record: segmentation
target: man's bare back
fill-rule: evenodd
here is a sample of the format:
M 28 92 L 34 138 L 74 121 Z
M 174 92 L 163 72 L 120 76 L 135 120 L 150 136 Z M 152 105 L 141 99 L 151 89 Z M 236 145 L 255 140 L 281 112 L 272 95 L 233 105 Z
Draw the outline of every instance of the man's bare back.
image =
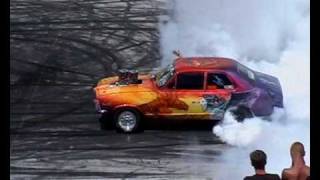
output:
M 309 176 L 310 179 L 310 168 L 305 164 L 304 157 L 305 153 L 303 144 L 299 142 L 296 142 L 292 144 L 290 151 L 291 156 L 292 160 L 292 164 L 291 168 L 284 169 L 282 172 L 282 180 L 307 180 Z
M 282 173 L 282 179 L 285 180 L 307 180 L 307 179 L 310 175 L 310 168 L 308 166 L 304 165 L 304 166 L 298 168 L 292 167 L 293 168 L 284 169 Z

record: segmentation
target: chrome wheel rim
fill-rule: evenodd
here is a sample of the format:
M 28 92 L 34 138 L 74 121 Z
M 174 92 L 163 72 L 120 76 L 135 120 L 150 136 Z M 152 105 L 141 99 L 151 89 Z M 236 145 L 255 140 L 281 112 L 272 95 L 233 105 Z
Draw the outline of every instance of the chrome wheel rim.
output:
M 118 123 L 121 128 L 122 129 L 126 132 L 128 132 L 132 131 L 136 124 L 136 117 L 134 113 L 130 111 L 123 111 L 125 112 L 121 112 L 118 117 Z

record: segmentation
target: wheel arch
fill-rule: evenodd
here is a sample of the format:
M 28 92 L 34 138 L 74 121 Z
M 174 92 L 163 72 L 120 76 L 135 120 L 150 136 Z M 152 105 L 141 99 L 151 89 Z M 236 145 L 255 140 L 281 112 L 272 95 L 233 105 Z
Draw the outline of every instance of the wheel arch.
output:
M 238 104 L 238 105 L 230 107 L 229 109 L 230 111 L 234 116 L 237 121 L 241 122 L 246 118 L 251 118 L 255 116 L 255 115 L 251 108 L 249 107 L 245 104 Z
M 123 105 L 119 105 L 113 108 L 114 115 L 118 113 L 119 111 L 126 110 L 132 110 L 138 112 L 141 117 L 143 120 L 144 115 L 139 107 L 135 105 L 125 104 L 121 104 Z

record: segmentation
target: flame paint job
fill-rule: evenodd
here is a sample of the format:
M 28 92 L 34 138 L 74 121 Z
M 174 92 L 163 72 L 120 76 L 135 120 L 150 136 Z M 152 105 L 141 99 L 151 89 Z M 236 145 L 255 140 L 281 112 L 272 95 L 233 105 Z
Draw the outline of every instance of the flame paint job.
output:
M 243 75 L 237 68 L 239 63 L 234 60 L 225 58 L 180 58 L 176 59 L 173 65 L 175 72 L 172 79 L 170 79 L 166 85 L 162 87 L 158 87 L 156 80 L 149 75 L 139 75 L 138 78 L 142 80 L 142 84 L 117 85 L 118 78 L 117 76 L 105 78 L 99 81 L 97 85 L 94 89 L 96 96 L 96 103 L 103 109 L 107 109 L 112 112 L 119 108 L 128 107 L 135 108 L 140 111 L 143 115 L 150 117 L 166 117 L 184 119 L 222 119 L 225 111 L 228 107 L 233 106 L 242 105 L 248 107 L 256 115 L 266 115 L 271 114 L 273 110 L 273 106 L 282 106 L 282 91 L 278 80 L 271 76 L 260 73 L 257 73 L 255 79 L 250 81 L 251 76 Z M 212 89 L 205 88 L 201 90 L 181 90 L 167 87 L 168 84 L 175 81 L 175 76 L 183 72 L 203 72 L 206 78 L 209 72 L 223 73 L 229 78 L 232 83 L 234 88 L 228 89 Z M 206 80 L 203 87 L 207 87 Z M 273 92 L 273 96 L 270 96 L 270 92 Z M 266 83 L 258 80 L 263 79 Z M 255 71 L 249 70 L 251 74 Z M 268 89 L 266 84 L 269 84 Z

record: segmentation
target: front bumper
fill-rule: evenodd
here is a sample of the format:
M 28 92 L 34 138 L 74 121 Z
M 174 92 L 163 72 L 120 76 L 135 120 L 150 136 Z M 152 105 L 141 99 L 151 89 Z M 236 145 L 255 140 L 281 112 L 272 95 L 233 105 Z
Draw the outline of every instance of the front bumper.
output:
M 101 106 L 100 102 L 96 99 L 92 100 L 94 101 L 96 111 L 99 113 L 107 113 L 108 111 L 109 110 Z

